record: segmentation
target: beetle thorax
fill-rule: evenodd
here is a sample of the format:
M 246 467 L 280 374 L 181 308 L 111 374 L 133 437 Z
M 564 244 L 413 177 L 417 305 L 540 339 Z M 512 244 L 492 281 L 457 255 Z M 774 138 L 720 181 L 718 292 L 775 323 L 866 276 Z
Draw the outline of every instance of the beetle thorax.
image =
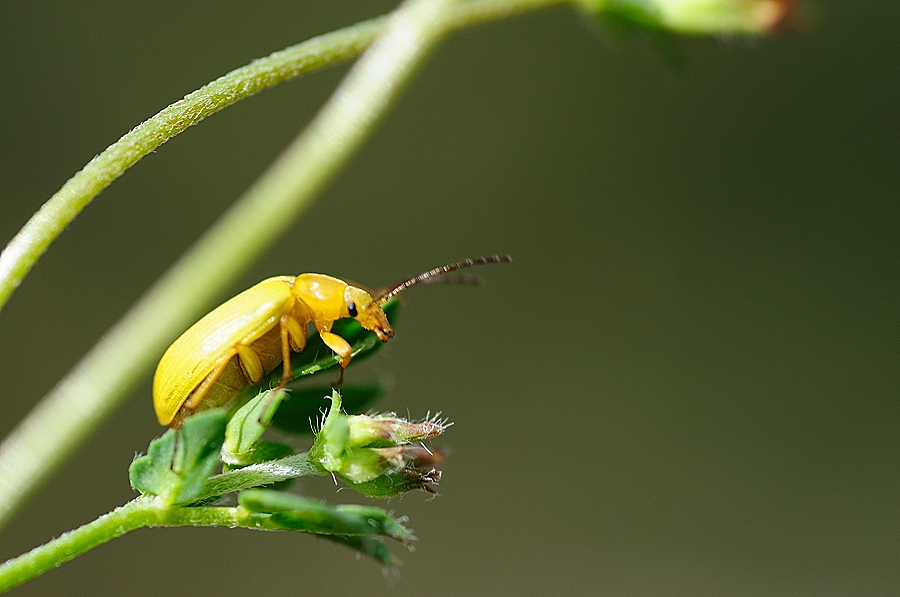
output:
M 296 278 L 293 287 L 293 294 L 309 311 L 309 315 L 319 331 L 329 331 L 335 320 L 348 317 L 357 319 L 364 328 L 376 333 L 381 340 L 385 341 L 392 336 L 393 332 L 379 303 L 377 303 L 367 291 L 336 278 L 322 274 L 302 274 Z
M 345 282 L 336 278 L 322 274 L 302 274 L 296 278 L 293 287 L 293 295 L 308 308 L 314 324 L 320 329 L 329 330 L 334 320 L 347 316 L 345 301 L 345 292 L 348 286 Z

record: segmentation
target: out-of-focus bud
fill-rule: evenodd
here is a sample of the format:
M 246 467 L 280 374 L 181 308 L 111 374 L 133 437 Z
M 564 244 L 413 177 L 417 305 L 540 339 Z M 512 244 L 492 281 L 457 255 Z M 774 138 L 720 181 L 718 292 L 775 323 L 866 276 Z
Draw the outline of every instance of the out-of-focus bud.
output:
M 449 425 L 445 422 L 429 420 L 420 422 L 411 422 L 392 415 L 380 415 L 376 416 L 358 415 L 349 416 L 342 412 L 340 395 L 336 391 L 331 395 L 332 405 L 309 453 L 310 460 L 326 471 L 340 475 L 355 489 L 369 496 L 386 497 L 401 494 L 413 489 L 422 489 L 433 492 L 432 485 L 439 481 L 440 473 L 433 467 L 442 460 L 443 455 L 411 444 L 436 437 Z
M 773 31 L 785 18 L 793 4 L 792 0 L 657 0 L 653 3 L 659 7 L 662 23 L 670 29 L 683 32 L 704 34 L 735 33 L 763 34 Z
M 613 16 L 638 26 L 665 29 L 676 33 L 704 35 L 735 34 L 763 35 L 775 31 L 789 15 L 795 4 L 795 0 L 581 0 L 586 9 L 597 14 Z

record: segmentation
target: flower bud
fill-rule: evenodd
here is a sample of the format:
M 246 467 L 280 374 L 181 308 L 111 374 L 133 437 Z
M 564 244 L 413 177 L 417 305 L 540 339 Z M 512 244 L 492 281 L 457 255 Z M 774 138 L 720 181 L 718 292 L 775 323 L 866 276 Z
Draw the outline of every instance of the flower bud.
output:
M 382 475 L 391 474 L 403 469 L 406 463 L 404 457 L 404 447 L 396 446 L 383 448 L 365 448 L 346 451 L 340 459 L 336 468 L 331 471 L 339 474 L 344 478 L 354 483 L 362 483 L 370 481 Z
M 442 433 L 446 425 L 438 421 L 423 421 L 416 423 L 397 418 L 394 413 L 383 415 L 372 416 L 364 415 L 353 415 L 348 417 L 349 432 L 348 447 L 353 448 L 361 447 L 394 446 L 427 440 L 436 437 Z
M 436 483 L 441 474 L 432 466 L 442 461 L 444 455 L 410 444 L 435 437 L 450 425 L 445 422 L 430 420 L 415 423 L 399 418 L 392 414 L 375 416 L 359 415 L 349 416 L 342 412 L 340 395 L 336 391 L 331 395 L 332 406 L 324 420 L 309 454 L 310 460 L 326 471 L 340 475 L 355 489 L 368 495 L 385 497 L 400 494 L 413 489 L 431 490 L 431 484 Z

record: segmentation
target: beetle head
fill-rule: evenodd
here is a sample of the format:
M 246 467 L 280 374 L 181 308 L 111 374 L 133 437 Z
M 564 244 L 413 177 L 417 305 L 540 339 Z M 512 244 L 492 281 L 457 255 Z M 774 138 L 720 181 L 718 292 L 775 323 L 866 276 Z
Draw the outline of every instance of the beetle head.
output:
M 354 318 L 366 329 L 375 333 L 382 342 L 386 342 L 394 333 L 381 306 L 381 302 L 375 301 L 368 292 L 352 285 L 348 285 L 345 294 L 345 302 L 346 316 Z

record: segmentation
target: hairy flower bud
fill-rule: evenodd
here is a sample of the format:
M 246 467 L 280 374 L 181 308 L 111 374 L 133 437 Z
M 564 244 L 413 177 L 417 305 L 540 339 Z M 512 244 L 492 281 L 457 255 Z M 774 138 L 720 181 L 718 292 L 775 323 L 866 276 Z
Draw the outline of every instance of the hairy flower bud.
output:
M 326 471 L 340 475 L 355 489 L 367 495 L 386 497 L 403 493 L 412 489 L 434 490 L 430 488 L 441 476 L 433 466 L 443 459 L 441 452 L 436 454 L 412 443 L 430 439 L 440 434 L 450 425 L 443 421 L 429 420 L 411 423 L 392 414 L 372 416 L 364 415 L 347 415 L 341 411 L 341 396 L 336 391 L 331 395 L 332 405 L 324 420 L 309 454 L 310 460 Z
M 438 421 L 431 421 L 411 422 L 401 419 L 392 413 L 384 415 L 371 416 L 365 415 L 353 415 L 348 417 L 349 432 L 348 447 L 353 448 L 359 447 L 396 446 L 431 439 L 439 435 L 443 432 L 445 425 Z

